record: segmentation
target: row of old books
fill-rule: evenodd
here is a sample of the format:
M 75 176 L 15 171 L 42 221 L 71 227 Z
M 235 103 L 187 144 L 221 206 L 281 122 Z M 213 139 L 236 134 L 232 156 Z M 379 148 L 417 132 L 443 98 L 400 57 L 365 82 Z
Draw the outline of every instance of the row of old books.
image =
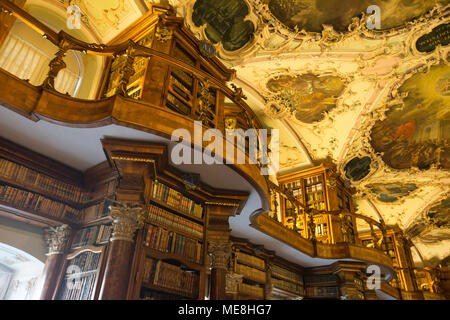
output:
M 101 244 L 105 243 L 105 242 L 109 241 L 110 236 L 112 231 L 112 225 L 97 225 L 89 227 L 77 231 L 73 241 L 72 248 L 75 248 L 88 245 Z
M 236 264 L 235 268 L 235 272 L 242 275 L 247 279 L 253 281 L 263 284 L 267 283 L 266 282 L 266 273 L 257 269 L 252 268 L 245 265 L 240 264 Z
M 85 221 L 90 221 L 104 217 L 108 216 L 110 212 L 110 206 L 114 203 L 109 199 L 105 199 L 105 200 L 88 207 L 87 207 L 83 210 L 84 214 L 84 217 Z
M 66 218 L 74 221 L 78 220 L 81 214 L 81 211 L 73 208 L 60 202 L 54 201 L 38 194 L 37 194 L 6 185 L 0 185 L 0 201 L 6 202 L 13 207 L 21 209 L 27 209 L 47 215 L 57 218 Z
M 79 202 L 83 194 L 82 190 L 78 187 L 58 180 L 42 174 L 26 167 L 4 159 L 0 159 L 0 176 L 9 179 L 13 180 L 21 184 L 25 187 L 34 187 L 51 193 L 58 197 L 64 198 L 74 202 Z
M 278 279 L 274 278 L 272 278 L 272 285 L 277 288 L 280 289 L 292 292 L 300 295 L 304 294 L 304 291 L 303 286 L 297 283 L 292 282 Z
M 114 190 L 116 185 L 116 181 L 112 180 L 104 184 L 100 184 L 93 189 L 92 192 L 88 192 L 77 186 L 67 183 L 61 181 L 5 159 L 0 158 L 0 178 L 3 178 L 11 180 L 25 188 L 31 188 L 41 190 L 49 193 L 56 197 L 69 201 L 79 203 L 85 203 L 99 198 L 107 194 L 111 194 Z
M 303 278 L 301 274 L 292 271 L 281 267 L 277 265 L 272 265 L 272 275 L 275 276 L 290 280 L 290 281 L 298 283 L 303 284 Z
M 67 278 L 64 283 L 59 294 L 59 300 L 92 300 L 92 294 L 95 289 L 95 284 L 97 276 L 95 272 L 91 274 L 83 275 L 76 279 Z
M 265 261 L 262 259 L 249 254 L 247 254 L 241 251 L 240 251 L 236 253 L 237 261 L 250 266 L 261 269 L 261 270 L 265 270 Z
M 166 203 L 167 205 L 187 214 L 202 219 L 203 209 L 201 205 L 196 203 L 192 200 L 184 196 L 179 192 L 161 183 L 154 181 L 152 197 L 157 200 Z
M 318 297 L 336 297 L 339 295 L 339 291 L 338 287 L 307 287 L 306 290 L 306 294 L 307 296 Z
M 177 233 L 165 229 L 157 226 L 147 224 L 144 233 L 146 235 L 145 240 L 145 246 L 149 247 L 156 250 L 167 253 L 173 253 L 184 257 L 188 260 L 197 263 L 201 263 L 202 255 L 202 244 L 198 241 Z
M 161 260 L 156 260 L 149 258 L 147 258 L 144 264 L 144 269 L 143 282 L 151 284 L 160 287 L 169 289 L 173 291 L 193 297 L 196 296 L 198 289 L 199 275 L 194 272 L 183 270 L 181 267 L 170 264 Z
M 257 299 L 264 299 L 264 288 L 262 287 L 252 285 L 245 283 L 241 283 L 239 286 L 239 292 L 240 294 L 256 298 Z
M 171 213 L 170 212 L 159 207 L 154 205 L 148 205 L 148 221 L 163 227 L 165 227 L 174 231 L 178 231 L 185 234 L 190 235 L 198 239 L 203 239 L 203 226 L 199 224 L 176 215 Z

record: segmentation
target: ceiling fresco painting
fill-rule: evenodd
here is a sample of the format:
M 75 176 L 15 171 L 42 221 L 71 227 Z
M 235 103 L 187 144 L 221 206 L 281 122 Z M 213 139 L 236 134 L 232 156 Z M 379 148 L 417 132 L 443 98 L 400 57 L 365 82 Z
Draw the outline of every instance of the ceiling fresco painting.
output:
M 368 185 L 367 188 L 373 193 L 377 195 L 377 200 L 382 202 L 389 203 L 395 202 L 400 199 L 407 196 L 418 188 L 416 184 L 412 183 L 393 183 L 383 184 L 380 183 L 376 184 Z
M 365 157 L 359 158 L 355 158 L 348 162 L 344 169 L 346 173 L 346 177 L 354 181 L 359 181 L 366 177 L 370 172 L 371 168 L 370 167 L 371 161 L 370 157 Z
M 307 74 L 292 76 L 284 76 L 270 79 L 267 84 L 267 88 L 273 93 L 277 95 L 277 100 L 284 102 L 295 115 L 296 120 L 306 123 L 311 123 L 323 120 L 325 113 L 335 108 L 337 99 L 345 89 L 345 82 L 337 76 L 319 76 L 309 73 Z
M 240 49 L 252 39 L 255 28 L 252 22 L 245 19 L 249 13 L 249 9 L 244 0 L 197 0 L 193 9 L 192 19 L 195 25 L 199 27 L 206 25 L 205 34 L 210 41 L 215 44 L 221 42 L 225 50 L 232 51 Z
M 448 45 L 450 0 L 131 0 L 72 0 L 27 0 L 33 3 L 58 4 L 60 9 L 73 2 L 82 8 L 84 25 L 92 31 L 99 43 L 108 43 L 143 15 L 151 3 L 172 4 L 179 17 L 185 18 L 186 25 L 199 40 L 207 40 L 214 44 L 218 57 L 228 67 L 236 70 L 235 84 L 243 89 L 248 104 L 266 127 L 280 129 L 280 175 L 302 170 L 318 164 L 327 157 L 336 164 L 342 177 L 359 191 L 354 197 L 360 214 L 385 221 L 388 226 L 398 225 L 411 237 L 424 260 L 443 259 L 450 254 L 450 216 L 448 195 L 450 191 L 450 149 L 450 49 Z M 362 15 L 370 5 L 378 5 L 381 9 L 381 32 L 368 30 Z M 441 10 L 437 5 L 449 6 Z M 416 74 L 408 78 L 413 69 Z
M 450 198 L 448 197 L 429 209 L 426 214 L 417 218 L 405 232 L 409 237 L 413 239 L 418 237 L 423 243 L 433 243 L 437 241 L 446 240 L 450 239 Z
M 70 5 L 77 5 L 80 9 L 82 15 L 81 20 L 83 24 L 93 31 L 99 38 L 99 42 L 106 43 L 111 40 L 132 23 L 143 15 L 146 7 L 136 0 L 132 1 L 122 0 L 56 0 L 66 8 Z M 35 0 L 32 1 L 28 0 L 27 5 L 40 2 Z
M 371 5 L 376 5 L 380 7 L 382 16 L 381 29 L 389 29 L 401 26 L 413 19 L 422 16 L 433 8 L 438 3 L 443 4 L 448 4 L 449 0 L 348 0 L 344 1 L 340 0 L 269 0 L 269 9 L 276 18 L 286 26 L 291 29 L 297 28 L 312 32 L 322 32 L 324 25 L 332 25 L 335 31 L 342 32 L 347 31 L 347 27 L 351 24 L 353 18 L 361 15 Z
M 372 131 L 372 145 L 376 152 L 383 153 L 382 159 L 391 167 L 397 169 L 405 169 L 415 167 L 426 170 L 435 165 L 440 168 L 450 169 L 450 67 L 445 65 L 431 67 L 430 72 L 426 74 L 420 73 L 415 75 L 406 81 L 398 91 L 408 96 L 403 101 L 403 105 L 395 105 L 387 112 L 385 120 L 377 122 Z

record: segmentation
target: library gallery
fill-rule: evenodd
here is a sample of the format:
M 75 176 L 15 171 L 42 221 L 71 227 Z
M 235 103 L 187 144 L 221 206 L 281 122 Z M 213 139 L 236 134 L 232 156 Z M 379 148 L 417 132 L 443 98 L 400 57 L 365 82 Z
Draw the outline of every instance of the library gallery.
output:
M 249 300 L 344 300 L 448 300 L 450 296 L 450 175 L 450 76 L 448 36 L 449 0 L 386 1 L 246 0 L 150 0 L 88 1 L 0 0 L 0 300 L 211 300 L 242 300 L 218 307 L 185 303 L 177 305 L 177 314 L 211 317 L 222 315 L 269 315 L 270 302 L 241 302 Z M 367 7 L 377 8 L 377 19 L 370 18 Z

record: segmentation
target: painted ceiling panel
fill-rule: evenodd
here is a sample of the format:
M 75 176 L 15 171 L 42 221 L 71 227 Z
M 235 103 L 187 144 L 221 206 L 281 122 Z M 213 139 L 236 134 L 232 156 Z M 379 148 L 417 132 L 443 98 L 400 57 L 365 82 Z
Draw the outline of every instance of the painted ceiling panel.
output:
M 377 219 L 379 214 L 390 225 L 397 225 L 409 231 L 424 260 L 443 259 L 450 254 L 448 226 L 448 207 L 442 204 L 450 192 L 450 153 L 449 149 L 450 119 L 450 84 L 448 29 L 450 19 L 443 8 L 450 0 L 348 0 L 233 0 L 229 1 L 205 0 L 157 0 L 144 2 L 170 3 L 175 6 L 178 14 L 186 19 L 185 23 L 198 38 L 212 42 L 217 50 L 217 55 L 228 66 L 237 69 L 237 83 L 249 98 L 247 102 L 267 127 L 280 129 L 280 159 L 281 173 L 313 165 L 328 157 L 334 161 L 341 175 L 358 190 L 355 198 L 359 207 L 358 212 Z M 143 14 L 146 10 L 140 1 L 115 0 L 107 1 L 75 0 L 85 15 L 85 23 L 101 42 L 108 42 Z M 362 14 L 370 4 L 381 7 L 381 31 L 368 30 Z M 67 1 L 53 0 L 54 4 L 63 8 Z
M 398 27 L 417 17 L 421 16 L 434 7 L 437 1 L 433 0 L 350 0 L 343 1 L 341 0 L 269 0 L 269 7 L 273 15 L 288 27 L 292 29 L 297 28 L 300 30 L 304 29 L 313 32 L 321 32 L 324 24 L 333 26 L 335 30 L 341 32 L 346 31 L 353 18 L 366 11 L 369 6 L 376 5 L 380 7 L 383 18 L 381 28 L 386 29 Z M 439 3 L 447 4 L 448 0 L 443 0 Z
M 248 102 L 264 124 L 274 128 L 288 128 L 291 134 L 280 136 L 281 152 L 293 152 L 302 145 L 312 163 L 318 163 L 328 157 L 335 162 L 342 176 L 359 190 L 355 197 L 360 213 L 378 219 L 380 215 L 388 225 L 396 225 L 405 229 L 416 224 L 431 206 L 442 199 L 450 189 L 450 177 L 448 173 L 448 118 L 450 107 L 448 100 L 448 56 L 450 50 L 445 36 L 450 18 L 444 18 L 444 6 L 450 4 L 448 0 L 407 1 L 391 0 L 358 1 L 312 0 L 256 0 L 247 2 L 249 10 L 247 17 L 256 27 L 253 37 L 235 53 L 224 49 L 222 44 L 216 44 L 218 55 L 227 65 L 237 70 L 237 82 L 248 96 L 253 95 L 254 99 Z M 450 237 L 434 224 L 426 242 L 418 237 L 412 240 L 420 244 L 420 255 L 426 259 L 445 258 L 442 254 L 436 254 L 434 243 L 439 242 L 448 253 L 449 244 L 441 239 Z M 208 34 L 192 22 L 193 6 L 201 0 L 173 0 L 180 14 L 186 17 L 188 26 L 201 39 L 208 39 Z M 369 31 L 361 14 L 370 5 L 378 5 L 381 9 L 381 31 Z M 210 15 L 215 17 L 227 15 L 223 12 Z M 294 157 L 283 160 L 291 163 Z M 299 159 L 297 169 L 304 161 Z

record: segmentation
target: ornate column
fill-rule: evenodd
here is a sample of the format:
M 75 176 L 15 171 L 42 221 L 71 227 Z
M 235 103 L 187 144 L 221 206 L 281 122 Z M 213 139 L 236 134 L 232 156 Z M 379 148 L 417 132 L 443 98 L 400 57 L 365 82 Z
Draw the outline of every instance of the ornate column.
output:
M 230 295 L 231 296 L 233 300 L 237 300 L 239 291 L 239 285 L 242 283 L 243 279 L 243 275 L 238 274 L 233 272 L 227 272 L 226 277 L 226 294 Z
M 272 293 L 273 288 L 272 275 L 272 264 L 268 262 L 270 261 L 267 258 L 266 261 L 266 284 L 264 288 L 264 296 L 265 300 L 270 300 Z
M 210 241 L 208 247 L 208 252 L 211 257 L 211 293 L 210 300 L 226 300 L 226 283 L 227 269 L 229 260 L 231 253 L 231 242 L 214 241 Z
M 43 287 L 40 299 L 43 300 L 49 300 L 53 299 L 57 286 L 58 277 L 61 271 L 61 268 L 63 264 L 66 247 L 72 231 L 68 225 L 62 225 L 58 227 L 45 230 L 45 240 L 47 243 L 48 249 L 47 258 L 45 262 L 44 269 L 40 280 L 43 282 Z
M 129 278 L 130 277 L 134 236 L 136 230 L 142 228 L 144 221 L 144 212 L 141 207 L 126 205 L 120 205 L 111 208 L 110 216 L 113 220 L 113 230 L 110 242 L 103 280 L 99 299 L 104 300 L 124 300 L 127 294 Z

